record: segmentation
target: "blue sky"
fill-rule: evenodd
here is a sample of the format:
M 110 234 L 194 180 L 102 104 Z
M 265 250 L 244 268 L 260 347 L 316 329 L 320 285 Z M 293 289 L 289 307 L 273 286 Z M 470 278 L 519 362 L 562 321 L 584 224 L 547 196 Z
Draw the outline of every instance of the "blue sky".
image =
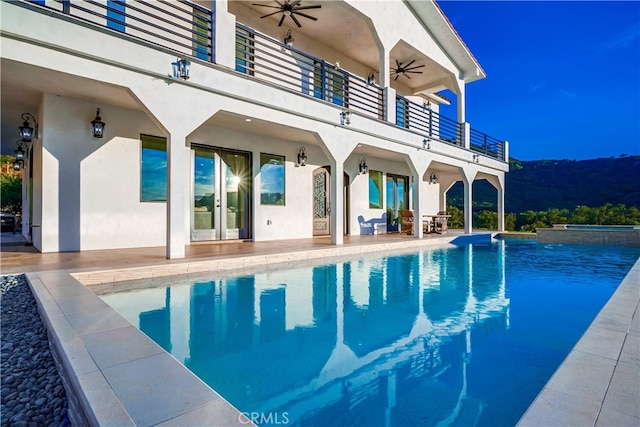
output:
M 488 75 L 486 79 L 468 84 L 466 120 L 475 128 L 499 139 L 507 139 L 510 144 L 510 156 L 520 160 L 561 159 L 575 160 L 640 154 L 640 1 L 558 1 L 547 2 L 529 1 L 441 1 L 437 2 Z M 455 109 L 448 108 L 443 114 L 455 118 Z

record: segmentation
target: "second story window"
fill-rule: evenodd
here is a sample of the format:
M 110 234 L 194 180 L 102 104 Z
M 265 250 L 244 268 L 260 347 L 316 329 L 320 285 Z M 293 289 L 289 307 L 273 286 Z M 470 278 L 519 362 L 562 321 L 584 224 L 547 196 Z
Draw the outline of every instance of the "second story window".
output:
M 236 64 L 235 68 L 238 72 L 250 75 L 254 75 L 254 47 L 255 43 L 253 35 L 246 30 L 238 29 L 236 33 Z
M 107 0 L 107 26 L 110 28 L 121 32 L 125 32 L 125 0 Z
M 193 13 L 194 24 L 193 22 L 193 55 L 200 59 L 209 60 L 209 40 L 208 17 L 204 12 L 194 8 Z

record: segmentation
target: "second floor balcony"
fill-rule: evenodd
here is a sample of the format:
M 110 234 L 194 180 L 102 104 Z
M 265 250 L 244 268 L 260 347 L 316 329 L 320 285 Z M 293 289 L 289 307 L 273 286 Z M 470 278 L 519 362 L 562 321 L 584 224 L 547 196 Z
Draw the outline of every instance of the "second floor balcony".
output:
M 34 10 L 43 12 L 56 11 L 58 16 L 72 21 L 81 21 L 118 33 L 135 41 L 149 44 L 200 64 L 218 64 L 219 46 L 223 45 L 221 38 L 235 38 L 235 72 L 260 82 L 325 103 L 335 105 L 345 112 L 388 123 L 409 133 L 422 136 L 426 144 L 437 141 L 475 152 L 506 163 L 505 142 L 495 138 L 439 113 L 438 106 L 411 94 L 400 94 L 403 90 L 393 87 L 399 75 L 382 85 L 376 83 L 376 71 L 362 72 L 363 66 L 354 71 L 343 68 L 339 61 L 322 58 L 318 53 L 332 50 L 324 48 L 306 49 L 315 45 L 322 46 L 323 40 L 305 36 L 304 48 L 294 47 L 292 37 L 281 40 L 238 21 L 247 13 L 245 2 L 229 2 L 229 9 L 234 8 L 236 20 L 234 32 L 223 32 L 218 28 L 216 11 L 204 6 L 213 2 L 192 2 L 188 0 L 165 1 L 127 0 L 97 1 L 42 0 L 26 1 L 21 2 Z M 427 59 L 424 73 L 439 72 Z M 400 45 L 399 51 L 407 55 L 407 46 Z M 277 15 L 274 24 L 280 21 Z M 431 96 L 438 93 L 433 89 Z M 358 61 L 344 61 L 350 64 Z

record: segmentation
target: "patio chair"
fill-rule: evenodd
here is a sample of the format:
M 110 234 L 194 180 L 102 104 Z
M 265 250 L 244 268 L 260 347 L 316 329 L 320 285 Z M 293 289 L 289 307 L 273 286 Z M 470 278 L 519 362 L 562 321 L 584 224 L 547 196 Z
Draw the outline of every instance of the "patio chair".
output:
M 448 228 L 447 221 L 448 223 L 448 217 L 450 217 L 449 213 L 446 211 L 439 211 L 434 219 L 434 224 L 433 226 L 435 231 L 439 233 L 446 232 L 447 232 Z
M 413 225 L 414 221 L 413 212 L 409 210 L 400 210 L 399 215 L 401 219 L 401 233 L 412 234 L 413 232 Z

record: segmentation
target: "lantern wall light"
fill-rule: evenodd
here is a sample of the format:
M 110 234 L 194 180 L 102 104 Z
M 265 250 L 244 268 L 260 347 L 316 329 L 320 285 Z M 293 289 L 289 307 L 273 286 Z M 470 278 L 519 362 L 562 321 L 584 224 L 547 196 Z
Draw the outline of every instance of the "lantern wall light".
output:
M 100 108 L 97 108 L 96 114 L 95 118 L 91 121 L 91 124 L 92 134 L 94 138 L 102 138 L 104 134 L 104 129 L 106 125 L 102 120 L 100 116 Z
M 17 147 L 18 148 L 14 151 L 15 155 L 15 160 L 13 164 L 13 170 L 18 171 L 23 168 L 24 163 L 28 157 L 30 149 L 28 143 L 22 140 L 16 141 Z
M 366 174 L 369 172 L 369 168 L 367 164 L 366 163 L 366 158 L 362 158 L 362 159 L 359 165 L 359 170 L 360 174 Z
M 341 125 L 349 125 L 350 123 L 351 113 L 349 109 L 344 109 L 340 114 L 340 121 Z
M 305 146 L 301 147 L 297 156 L 297 162 L 298 166 L 306 166 L 307 161 L 307 157 L 305 151 Z
M 24 121 L 22 126 L 19 126 L 19 132 L 21 140 L 25 142 L 31 142 L 33 138 L 37 139 L 38 135 L 38 124 L 35 118 L 32 114 L 28 113 L 23 113 L 21 117 Z M 33 121 L 34 126 L 33 129 L 30 125 L 30 120 Z
M 438 178 L 436 174 L 434 173 L 430 175 L 429 183 L 432 184 L 437 184 L 438 182 Z
M 429 140 L 426 138 L 424 138 L 422 142 L 423 144 L 423 149 L 425 149 L 429 150 L 431 148 L 430 145 L 430 140 Z
M 294 40 L 291 29 L 289 29 L 286 34 L 284 40 L 284 44 L 289 47 L 293 47 Z
M 178 57 L 175 62 L 171 64 L 172 66 L 173 78 L 180 78 L 184 80 L 188 80 L 189 78 L 190 67 L 191 63 L 187 59 Z

